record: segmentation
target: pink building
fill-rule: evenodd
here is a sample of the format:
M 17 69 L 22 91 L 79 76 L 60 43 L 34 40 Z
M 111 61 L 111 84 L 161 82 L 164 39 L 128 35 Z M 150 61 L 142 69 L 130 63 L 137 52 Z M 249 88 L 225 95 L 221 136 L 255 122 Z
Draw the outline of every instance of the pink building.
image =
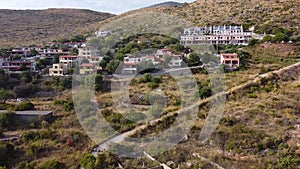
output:
M 231 68 L 236 68 L 240 66 L 240 59 L 239 59 L 237 54 L 236 53 L 230 54 L 231 53 L 227 53 L 225 54 L 221 54 L 221 64 L 225 65 Z

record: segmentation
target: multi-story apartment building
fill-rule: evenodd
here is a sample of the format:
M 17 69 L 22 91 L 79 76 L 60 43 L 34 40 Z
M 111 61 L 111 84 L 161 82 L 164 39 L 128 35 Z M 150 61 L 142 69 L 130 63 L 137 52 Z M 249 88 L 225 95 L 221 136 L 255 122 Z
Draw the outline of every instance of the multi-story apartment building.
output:
M 70 56 L 64 55 L 59 57 L 59 62 L 64 64 L 73 65 L 76 63 L 77 63 L 78 59 L 77 61 L 77 56 Z
M 20 59 L 22 60 L 3 60 L 2 63 L 2 69 L 3 69 L 10 72 L 24 71 L 29 70 L 27 71 L 32 71 L 32 72 L 36 71 L 36 63 L 37 65 L 36 61 L 30 60 Z
M 100 52 L 96 47 L 92 46 L 84 46 L 86 47 L 82 47 L 78 49 L 78 55 L 79 57 L 89 59 L 96 56 L 100 56 Z
M 245 31 L 242 26 L 210 26 L 206 27 L 200 27 L 188 28 L 184 29 L 183 35 L 181 37 L 181 44 L 184 45 L 192 45 L 211 44 L 237 44 L 248 45 L 248 41 L 253 37 L 255 36 L 255 33 L 254 33 L 250 31 Z
M 60 63 L 56 64 L 54 64 L 53 63 L 52 68 L 49 69 L 49 76 L 66 76 L 64 75 L 68 74 L 69 70 L 69 68 L 68 64 Z

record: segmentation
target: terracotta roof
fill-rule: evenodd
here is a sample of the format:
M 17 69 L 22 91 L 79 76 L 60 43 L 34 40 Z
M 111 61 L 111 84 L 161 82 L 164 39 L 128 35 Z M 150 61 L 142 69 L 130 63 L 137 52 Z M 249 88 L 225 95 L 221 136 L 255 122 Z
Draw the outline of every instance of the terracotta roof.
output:
M 154 56 L 146 56 L 146 58 L 153 59 L 156 57 Z
M 125 62 L 124 65 L 138 65 L 140 63 L 136 62 Z

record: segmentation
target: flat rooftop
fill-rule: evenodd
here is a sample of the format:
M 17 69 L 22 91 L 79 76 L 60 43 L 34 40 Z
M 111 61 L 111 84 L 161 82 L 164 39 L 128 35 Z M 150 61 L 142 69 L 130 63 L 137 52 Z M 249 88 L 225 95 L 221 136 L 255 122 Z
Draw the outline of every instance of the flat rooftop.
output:
M 34 116 L 43 115 L 48 115 L 52 113 L 54 111 L 38 111 L 32 110 L 34 111 L 15 111 L 13 112 L 17 115 L 36 115 Z M 1 113 L 9 112 L 7 110 L 0 110 L 0 114 Z

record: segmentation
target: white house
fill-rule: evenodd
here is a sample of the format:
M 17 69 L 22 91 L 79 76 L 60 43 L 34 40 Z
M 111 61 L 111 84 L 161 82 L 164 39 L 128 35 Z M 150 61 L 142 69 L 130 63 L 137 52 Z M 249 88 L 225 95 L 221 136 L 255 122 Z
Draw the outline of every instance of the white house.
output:
M 184 29 L 183 35 L 181 37 L 181 41 L 180 41 L 182 45 L 192 45 L 211 44 L 237 44 L 248 45 L 248 41 L 255 36 L 256 36 L 256 34 L 250 31 L 244 31 L 243 26 L 229 26 L 223 25 L 225 26 L 218 26 L 200 27 L 188 28 Z
M 110 31 L 99 31 L 95 32 L 96 36 L 99 37 L 103 37 L 111 35 L 112 32 Z
M 169 67 L 180 67 L 183 61 L 183 59 L 182 55 L 174 55 L 176 54 L 170 56 L 171 58 L 168 64 Z
M 64 55 L 59 57 L 59 62 L 64 64 L 73 65 L 76 63 L 77 63 L 78 59 L 77 61 L 77 56 L 72 56 Z
M 183 55 L 173 53 L 172 50 L 168 49 L 159 49 L 152 55 L 141 56 L 137 56 L 127 55 L 128 56 L 124 58 L 122 73 L 136 73 L 138 70 L 138 64 L 143 61 L 149 61 L 153 63 L 153 65 L 157 67 L 162 66 L 165 64 L 165 57 L 169 57 L 168 62 L 168 67 L 172 68 L 176 67 L 180 67 L 183 61 Z

